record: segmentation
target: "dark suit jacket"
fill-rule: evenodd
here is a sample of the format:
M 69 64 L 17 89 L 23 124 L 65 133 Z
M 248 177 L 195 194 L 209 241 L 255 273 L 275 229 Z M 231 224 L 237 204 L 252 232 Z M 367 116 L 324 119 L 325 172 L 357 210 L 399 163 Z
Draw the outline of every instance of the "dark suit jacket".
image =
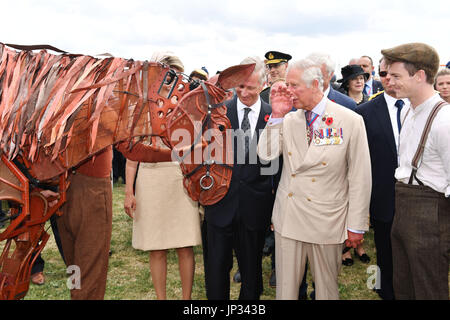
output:
M 270 104 L 270 91 L 271 87 L 266 87 L 265 89 L 260 92 L 260 98 L 265 102 L 269 104 Z
M 381 82 L 377 80 L 373 79 L 373 82 L 371 95 L 373 95 L 379 92 L 380 91 L 384 90 L 384 89 Z
M 331 86 L 330 85 L 330 90 L 328 95 L 328 99 L 334 102 L 350 109 L 354 111 L 355 110 L 357 106 L 355 101 L 346 95 L 336 90 Z
M 235 138 L 234 145 L 234 163 L 232 177 L 229 190 L 223 199 L 216 204 L 205 207 L 205 218 L 208 224 L 212 224 L 219 227 L 224 227 L 230 225 L 234 217 L 239 214 L 245 225 L 251 230 L 264 230 L 269 226 L 271 217 L 274 200 L 274 196 L 272 193 L 272 175 L 261 175 L 261 168 L 270 166 L 270 164 L 262 164 L 258 158 L 256 164 L 237 164 L 236 157 L 237 153 L 236 149 L 238 145 Z M 270 105 L 261 100 L 261 109 L 253 138 L 250 147 L 250 152 L 256 153 L 257 143 L 259 136 L 266 124 L 266 119 L 271 113 L 271 109 Z M 233 99 L 226 102 L 227 110 L 227 116 L 231 123 L 232 129 L 239 129 L 239 125 L 237 111 L 237 95 Z
M 389 222 L 393 220 L 395 205 L 395 182 L 394 173 L 398 165 L 397 160 L 397 152 L 393 130 L 384 94 L 381 94 L 371 100 L 358 106 L 356 110 L 363 118 L 365 123 L 371 159 L 372 175 L 372 191 L 370 207 L 370 214 L 372 219 L 384 222 Z

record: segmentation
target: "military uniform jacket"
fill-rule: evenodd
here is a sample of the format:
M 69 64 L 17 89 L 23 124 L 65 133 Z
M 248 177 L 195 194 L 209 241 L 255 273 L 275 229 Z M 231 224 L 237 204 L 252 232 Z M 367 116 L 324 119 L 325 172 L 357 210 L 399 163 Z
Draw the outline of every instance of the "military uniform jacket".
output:
M 307 146 L 305 111 L 289 112 L 281 123 L 266 127 L 259 140 L 258 153 L 262 159 L 270 160 L 282 153 L 284 158 L 281 180 L 277 192 L 272 217 L 275 230 L 284 237 L 315 244 L 342 244 L 347 238 L 347 228 L 367 231 L 369 223 L 369 208 L 371 189 L 371 175 L 370 158 L 364 122 L 361 116 L 328 100 L 324 113 L 333 119 L 332 123 L 328 124 L 320 118 L 319 128 L 323 131 L 334 128 L 336 132 L 342 132 L 342 137 L 331 144 L 323 144 L 320 135 Z

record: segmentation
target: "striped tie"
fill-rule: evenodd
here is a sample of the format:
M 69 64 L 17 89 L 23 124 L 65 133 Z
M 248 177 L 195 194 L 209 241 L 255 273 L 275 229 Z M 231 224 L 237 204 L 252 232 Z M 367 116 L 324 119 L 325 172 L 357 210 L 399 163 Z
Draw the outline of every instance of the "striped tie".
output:
M 314 113 L 311 111 L 306 111 L 306 115 L 307 137 L 308 145 L 310 145 L 313 135 L 313 126 L 312 121 Z

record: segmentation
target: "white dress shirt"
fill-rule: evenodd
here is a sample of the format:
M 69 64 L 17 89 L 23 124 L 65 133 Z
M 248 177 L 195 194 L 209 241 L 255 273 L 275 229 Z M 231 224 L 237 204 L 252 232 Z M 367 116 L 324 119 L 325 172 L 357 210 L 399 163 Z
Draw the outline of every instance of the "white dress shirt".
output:
M 249 124 L 250 122 L 251 134 L 251 138 L 253 138 L 253 135 L 255 131 L 260 112 L 261 108 L 261 101 L 259 97 L 258 96 L 258 100 L 252 106 L 248 106 L 244 105 L 237 97 L 237 112 L 239 124 L 239 128 L 241 126 L 243 118 L 245 113 L 244 109 L 246 108 L 250 108 L 251 110 L 248 114 Z
M 314 114 L 312 119 L 318 115 L 316 120 L 313 123 L 313 129 L 316 130 L 318 129 L 321 121 L 322 116 L 324 113 L 326 105 L 326 103 L 328 99 L 326 95 L 324 93 L 324 95 L 320 102 L 311 110 Z
M 373 93 L 373 78 L 371 77 L 366 83 L 365 81 L 365 85 L 369 86 L 368 87 L 367 96 L 369 96 L 370 97 Z M 362 92 L 366 92 L 365 90 Z
M 442 193 L 449 197 L 450 191 L 450 106 L 445 106 L 439 112 L 433 122 L 425 147 L 422 159 L 419 163 L 416 177 L 427 186 L 438 192 Z M 400 135 L 399 150 L 399 166 L 396 170 L 395 175 L 396 179 L 401 182 L 408 184 L 412 169 L 411 162 L 415 154 L 427 119 L 432 109 L 438 101 L 442 101 L 439 94 L 435 94 L 416 108 L 410 108 L 406 115 L 402 112 L 403 123 Z M 413 184 L 418 185 L 417 181 L 413 178 Z

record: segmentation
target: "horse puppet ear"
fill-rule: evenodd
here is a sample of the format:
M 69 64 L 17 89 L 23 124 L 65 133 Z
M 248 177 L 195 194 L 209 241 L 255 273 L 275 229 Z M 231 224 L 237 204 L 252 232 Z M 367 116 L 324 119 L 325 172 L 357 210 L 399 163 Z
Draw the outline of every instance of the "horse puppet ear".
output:
M 255 67 L 255 63 L 252 64 L 236 65 L 226 69 L 220 73 L 216 84 L 226 90 L 237 87 L 241 83 L 247 79 L 252 73 Z

